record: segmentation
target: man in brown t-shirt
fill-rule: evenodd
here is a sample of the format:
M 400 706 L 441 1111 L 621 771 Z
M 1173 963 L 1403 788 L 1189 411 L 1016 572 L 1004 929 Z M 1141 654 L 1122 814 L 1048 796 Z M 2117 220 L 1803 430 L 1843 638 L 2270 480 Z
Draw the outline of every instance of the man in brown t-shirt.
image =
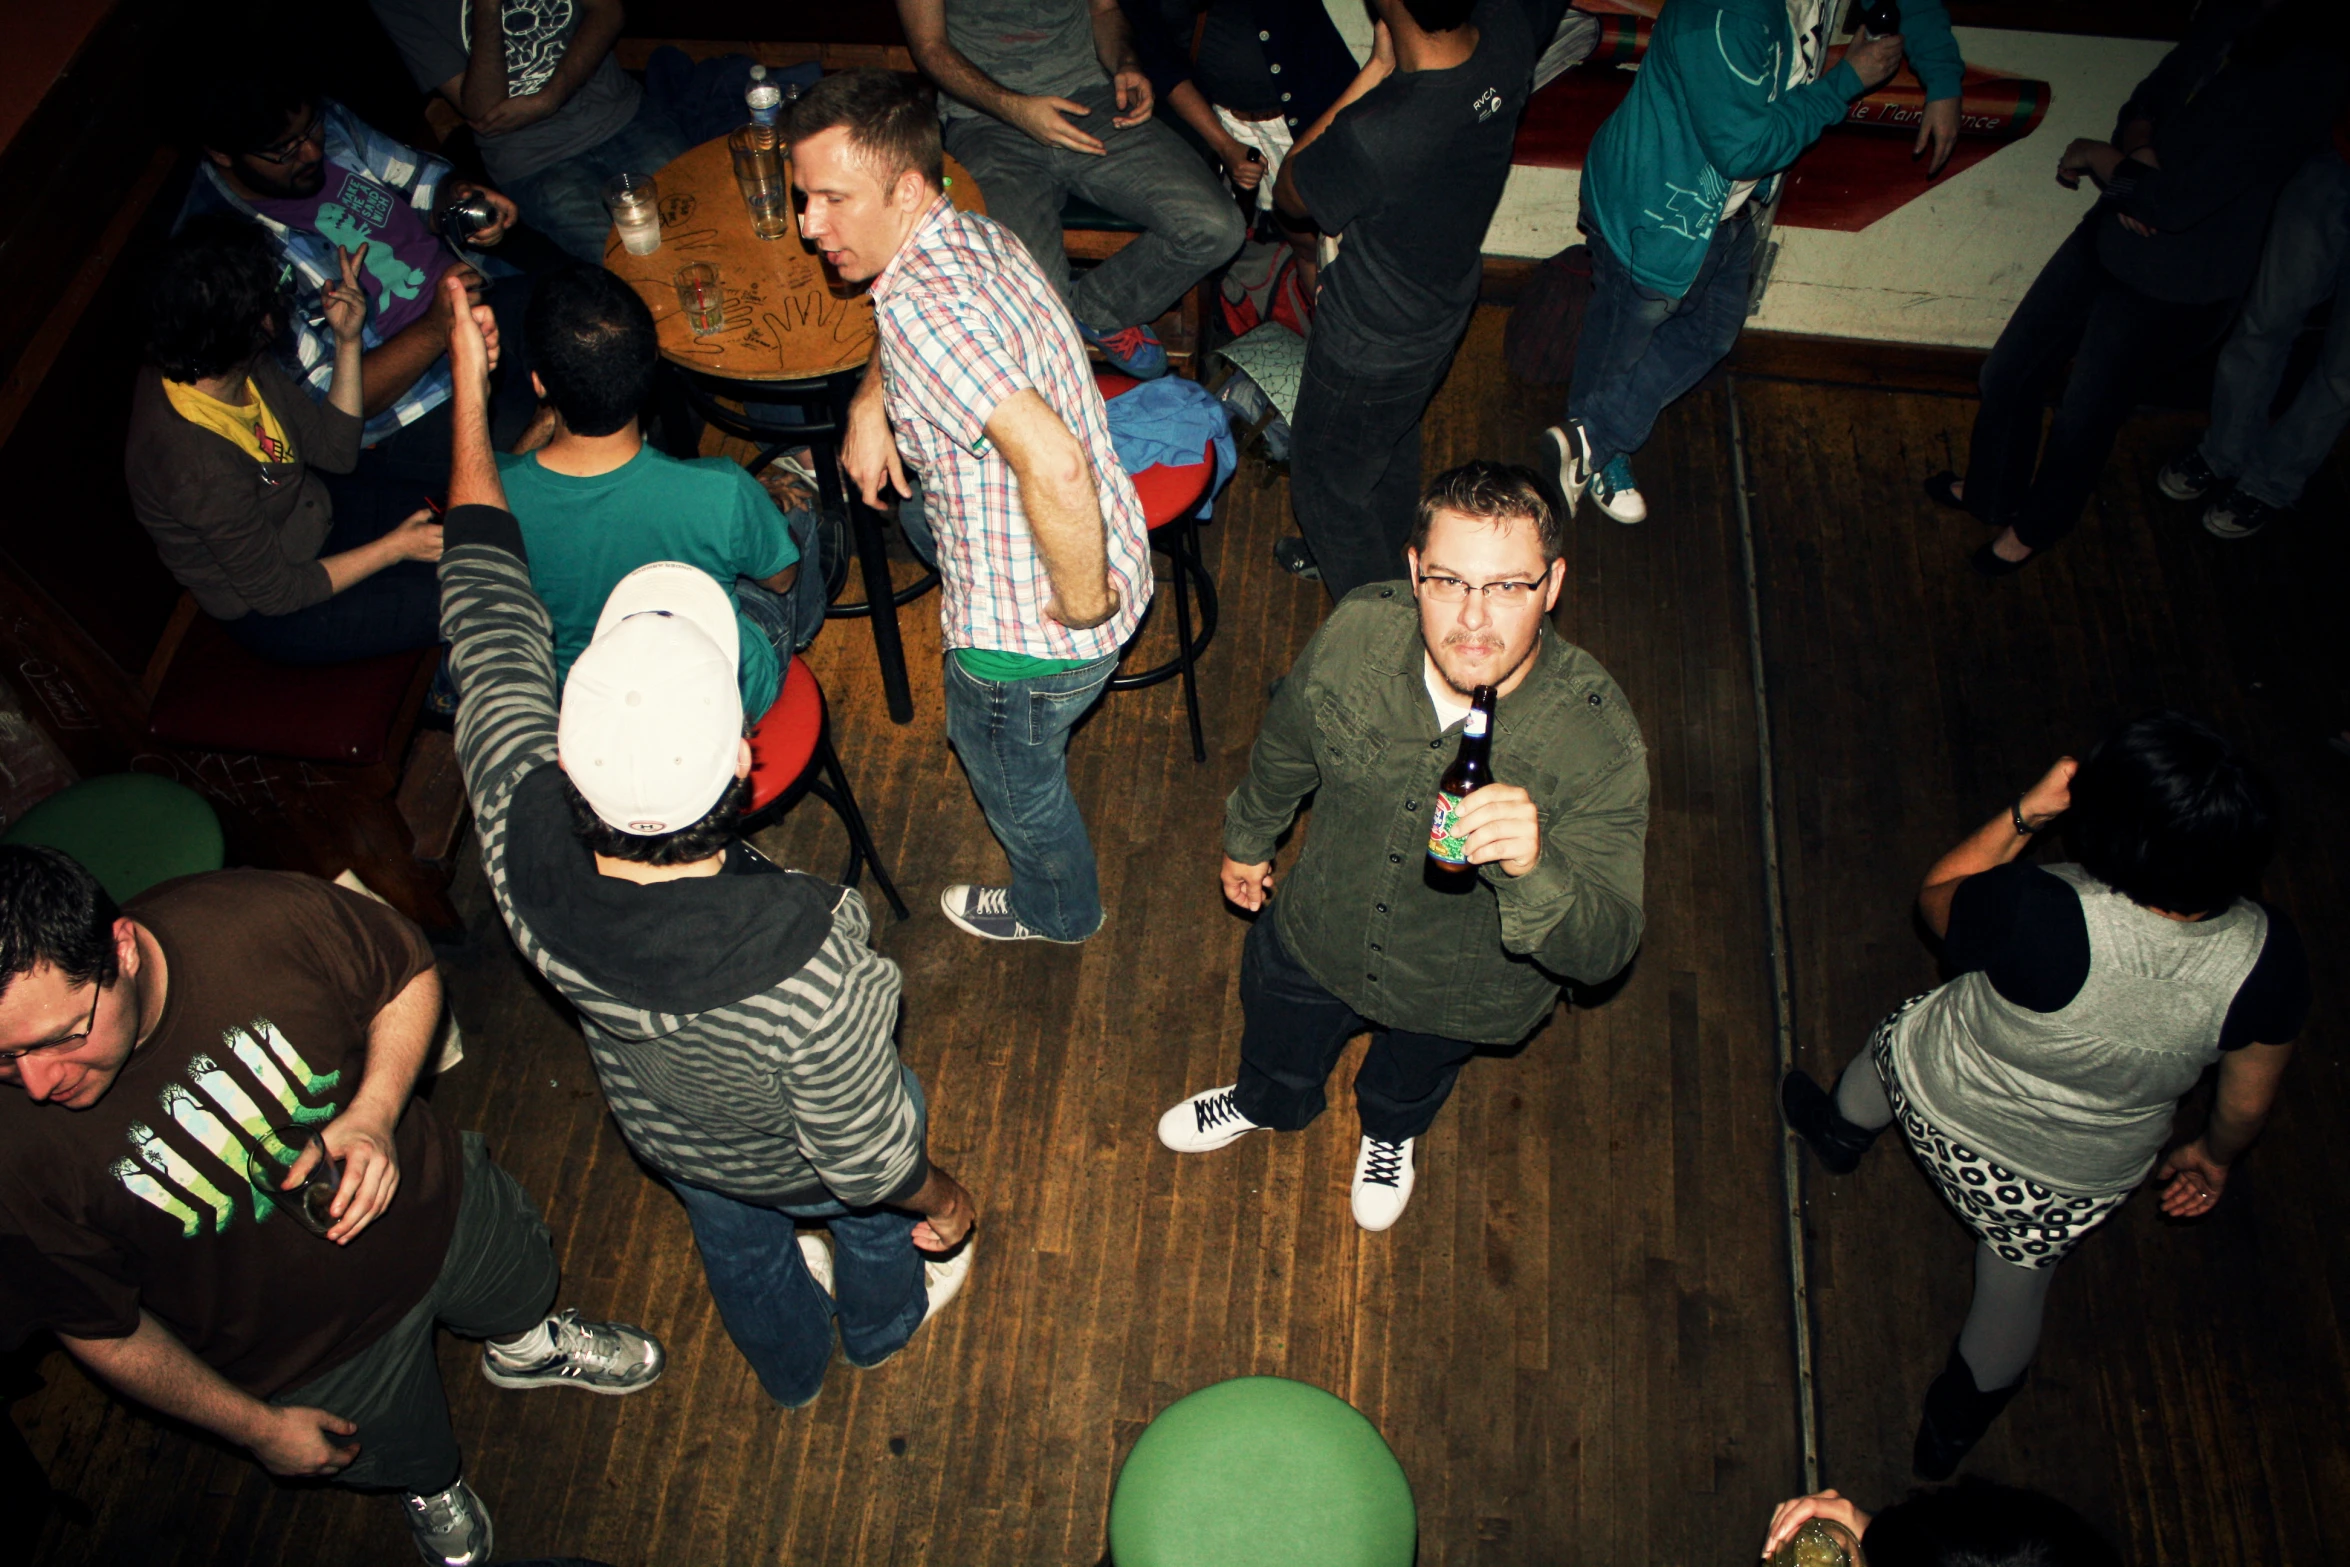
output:
M 41 1261 L 8 1290 L 0 1339 L 45 1326 L 93 1374 L 127 1395 L 246 1447 L 272 1472 L 401 1491 L 419 1552 L 456 1567 L 489 1559 L 488 1513 L 464 1482 L 432 1351 L 435 1324 L 490 1341 L 482 1367 L 493 1384 L 635 1392 L 660 1374 L 662 1349 L 637 1328 L 548 1315 L 558 1278 L 547 1231 L 529 1198 L 468 1133 L 461 1138 L 410 1093 L 439 1015 L 442 996 L 430 949 L 412 923 L 386 907 L 303 875 L 241 870 L 171 881 L 117 908 L 87 870 L 58 850 L 0 846 L 0 1082 L 23 1092 L 0 1094 L 0 1228 L 26 1237 Z

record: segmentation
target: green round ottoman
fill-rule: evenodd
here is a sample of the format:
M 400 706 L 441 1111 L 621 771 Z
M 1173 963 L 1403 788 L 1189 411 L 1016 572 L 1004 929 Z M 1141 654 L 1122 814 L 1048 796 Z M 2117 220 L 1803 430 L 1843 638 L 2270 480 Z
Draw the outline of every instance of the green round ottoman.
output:
M 34 806 L 0 835 L 0 842 L 52 847 L 70 854 L 89 870 L 118 904 L 172 877 L 220 869 L 224 861 L 224 839 L 214 811 L 202 795 L 169 780 L 140 772 L 98 776 L 78 782 Z
M 1408 1567 L 1416 1554 L 1416 1512 L 1409 1484 L 1392 1451 L 1368 1420 L 1343 1400 L 1307 1384 L 1275 1377 L 1245 1377 L 1197 1390 L 1162 1412 L 1141 1435 L 1117 1480 L 1110 1511 L 1110 1557 L 1120 1567 Z

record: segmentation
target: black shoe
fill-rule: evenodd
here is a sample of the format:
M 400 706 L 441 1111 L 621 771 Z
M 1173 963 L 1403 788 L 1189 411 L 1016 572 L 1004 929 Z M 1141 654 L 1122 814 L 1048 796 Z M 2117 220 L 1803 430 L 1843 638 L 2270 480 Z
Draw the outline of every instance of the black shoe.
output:
M 1961 482 L 1961 476 L 1949 470 L 1941 470 L 1927 477 L 1922 485 L 1927 498 L 1940 507 L 1966 512 L 1969 506 L 1958 492 L 1957 487 Z
M 1971 1371 L 1954 1344 L 1945 1368 L 1927 1391 L 1913 1452 L 1913 1470 L 1920 1478 L 1937 1482 L 1949 1479 L 2020 1388 L 2023 1382 L 1987 1392 L 1977 1388 Z
M 2232 486 L 2222 496 L 2207 506 L 2202 519 L 2203 528 L 2214 537 L 2229 540 L 2249 538 L 2261 532 L 2283 510 L 2249 494 L 2240 488 Z
M 2019 572 L 2035 558 L 2038 552 L 2021 560 L 2009 560 L 1998 555 L 1991 543 L 1985 543 L 1968 556 L 1968 563 L 1977 574 L 1990 579 L 2002 578 Z
M 1834 1098 L 1805 1073 L 1799 1070 L 1791 1072 L 1782 1080 L 1780 1095 L 1784 1122 L 1806 1141 L 1825 1169 L 1836 1175 L 1852 1173 L 1881 1130 L 1865 1128 L 1844 1118 L 1836 1107 Z
M 1321 579 L 1321 570 L 1307 542 L 1301 537 L 1287 537 L 1274 541 L 1272 553 L 1276 563 L 1289 573 L 1302 579 L 1317 581 Z
M 2192 501 L 2200 499 L 2224 482 L 2204 458 L 2199 445 L 2187 450 L 2162 468 L 2157 476 L 2158 490 L 2168 498 L 2179 501 Z

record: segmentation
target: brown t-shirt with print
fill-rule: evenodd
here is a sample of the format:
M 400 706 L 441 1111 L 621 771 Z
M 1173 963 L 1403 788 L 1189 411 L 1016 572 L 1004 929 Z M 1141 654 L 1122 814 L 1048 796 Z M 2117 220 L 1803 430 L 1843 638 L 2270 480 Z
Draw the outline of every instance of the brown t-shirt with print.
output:
M 22 1235 L 43 1263 L 0 1295 L 12 1322 L 0 1323 L 0 1340 L 38 1325 L 79 1337 L 120 1337 L 135 1331 L 143 1307 L 236 1386 L 261 1397 L 298 1385 L 365 1350 L 423 1296 L 439 1273 L 454 1227 L 463 1175 L 455 1136 L 422 1101 L 411 1101 L 395 1135 L 401 1182 L 391 1205 L 347 1247 L 322 1240 L 281 1207 L 278 1183 L 311 1134 L 349 1104 L 364 1072 L 372 1019 L 434 960 L 421 932 L 397 912 L 314 878 L 292 873 L 234 870 L 168 882 L 131 901 L 124 911 L 153 935 L 167 960 L 167 998 L 160 1021 L 97 1105 L 78 1111 L 33 1102 L 17 1088 L 0 1089 L 0 1231 Z

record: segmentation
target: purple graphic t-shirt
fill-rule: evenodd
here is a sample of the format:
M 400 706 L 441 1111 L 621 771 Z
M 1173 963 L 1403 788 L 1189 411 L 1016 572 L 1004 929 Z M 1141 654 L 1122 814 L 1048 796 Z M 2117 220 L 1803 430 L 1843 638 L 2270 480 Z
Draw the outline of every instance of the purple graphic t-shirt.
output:
M 424 214 L 397 193 L 359 173 L 328 164 L 320 193 L 310 198 L 255 200 L 254 210 L 289 228 L 314 232 L 337 245 L 356 251 L 366 247 L 358 270 L 369 304 L 374 341 L 381 343 L 422 316 L 430 308 L 432 291 L 453 258 L 426 225 Z

